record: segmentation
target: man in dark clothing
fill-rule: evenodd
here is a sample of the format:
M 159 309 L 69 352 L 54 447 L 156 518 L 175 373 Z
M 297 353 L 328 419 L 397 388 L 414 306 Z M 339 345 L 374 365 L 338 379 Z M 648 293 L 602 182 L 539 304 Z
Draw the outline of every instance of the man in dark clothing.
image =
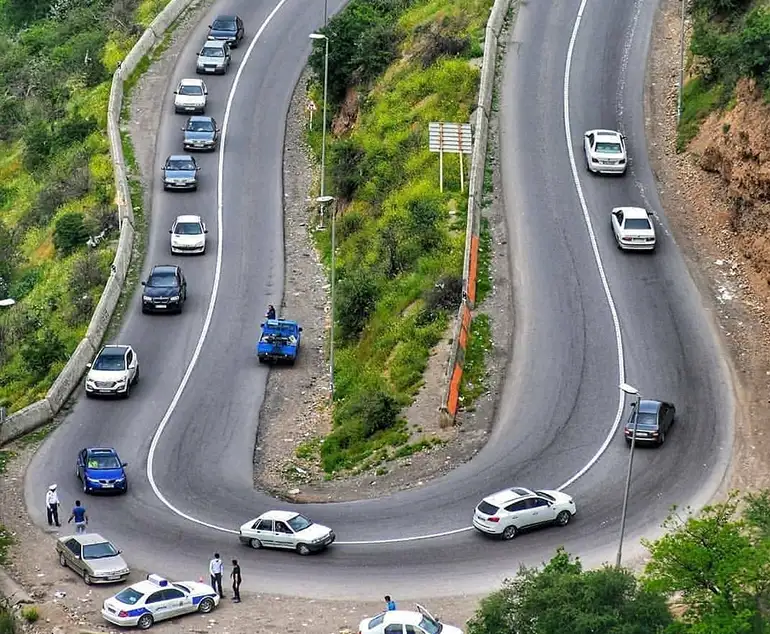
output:
M 272 320 L 276 319 L 276 311 L 273 305 L 269 305 L 267 311 L 266 316 L 268 320 Z
M 239 589 L 242 579 L 241 574 L 241 570 L 237 560 L 233 558 L 232 562 L 233 568 L 231 573 L 233 593 L 234 593 L 233 600 L 234 602 L 239 603 L 241 602 L 239 591 Z

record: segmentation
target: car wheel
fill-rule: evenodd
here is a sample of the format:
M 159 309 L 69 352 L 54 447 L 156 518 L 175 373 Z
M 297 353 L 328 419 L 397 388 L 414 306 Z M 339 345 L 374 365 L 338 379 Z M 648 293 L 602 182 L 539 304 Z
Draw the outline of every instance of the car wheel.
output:
M 124 391 L 123 397 L 124 399 L 128 399 L 130 397 L 131 383 L 130 381 L 129 381 L 126 386 L 125 393 Z
M 140 378 L 140 369 L 138 365 L 137 367 L 133 382 L 134 385 L 138 383 Z
M 556 519 L 556 523 L 560 526 L 566 526 L 570 522 L 571 514 L 568 510 L 564 510 L 557 514 Z
M 213 610 L 215 606 L 213 599 L 207 597 L 202 600 L 199 605 L 198 610 L 200 613 L 207 614 Z
M 87 494 L 90 493 L 90 488 L 87 483 L 87 481 L 85 477 L 83 477 L 82 480 L 82 488 L 83 492 Z
M 625 439 L 627 446 L 631 447 L 631 438 L 626 437 Z
M 301 555 L 306 556 L 304 555 L 309 555 L 311 552 L 310 548 L 305 544 L 302 544 L 302 543 L 297 545 L 297 552 Z
M 92 398 L 93 396 L 93 394 L 87 390 L 85 392 L 87 398 Z
M 151 614 L 144 614 L 137 620 L 137 625 L 138 629 L 145 630 L 150 629 L 154 622 L 154 620 Z
M 63 553 L 60 553 L 59 556 L 59 562 L 62 567 L 67 567 L 67 564 L 66 559 Z
M 84 582 L 87 585 L 92 585 L 93 581 L 90 575 L 84 570 L 82 574 Z
M 255 538 L 252 538 L 249 543 L 250 547 L 254 549 L 259 549 L 263 548 L 261 541 Z
M 665 432 L 662 431 L 660 434 L 658 441 L 658 446 L 660 446 L 664 444 L 666 435 L 665 436 Z
M 505 528 L 502 534 L 502 539 L 507 541 L 513 539 L 517 536 L 518 532 L 516 526 L 510 525 Z

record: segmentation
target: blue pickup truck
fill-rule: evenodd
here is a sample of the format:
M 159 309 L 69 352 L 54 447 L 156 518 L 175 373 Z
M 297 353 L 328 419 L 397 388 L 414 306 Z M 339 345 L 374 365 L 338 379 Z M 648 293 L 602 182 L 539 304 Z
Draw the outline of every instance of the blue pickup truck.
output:
M 285 361 L 291 364 L 295 362 L 299 351 L 302 328 L 294 321 L 279 319 L 269 319 L 261 324 L 262 332 L 256 347 L 257 355 L 260 363 Z

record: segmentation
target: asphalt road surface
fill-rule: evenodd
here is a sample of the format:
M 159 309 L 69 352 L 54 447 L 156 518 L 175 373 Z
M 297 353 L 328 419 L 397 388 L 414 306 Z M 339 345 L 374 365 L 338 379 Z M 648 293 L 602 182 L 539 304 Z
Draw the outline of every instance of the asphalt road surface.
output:
M 248 32 L 228 76 L 207 78 L 210 114 L 227 127 L 224 148 L 201 158 L 201 186 L 197 194 L 163 193 L 159 173 L 153 190 L 153 213 L 146 264 L 181 262 L 188 277 L 189 299 L 182 316 L 141 315 L 138 288 L 118 339 L 137 348 L 143 379 L 126 402 L 79 399 L 68 419 L 49 437 L 29 468 L 24 489 L 34 521 L 44 524 L 44 494 L 48 483 L 57 482 L 65 508 L 81 494 L 74 473 L 76 452 L 84 446 L 113 445 L 129 464 L 130 492 L 121 498 L 86 497 L 92 528 L 117 542 L 133 566 L 179 578 L 198 578 L 214 551 L 242 560 L 246 589 L 317 597 L 435 596 L 486 591 L 524 564 L 538 564 L 562 544 L 589 563 L 614 560 L 628 451 L 617 426 L 621 379 L 637 386 L 645 397 L 672 400 L 679 418 L 663 449 L 637 451 L 628 518 L 628 558 L 638 555 L 640 535 L 653 535 L 672 504 L 703 503 L 722 479 L 731 449 L 732 388 L 713 327 L 665 221 L 646 156 L 642 101 L 644 66 L 655 3 L 638 0 L 587 0 L 574 33 L 581 0 L 523 3 L 510 38 L 500 97 L 502 170 L 515 282 L 515 336 L 513 361 L 489 444 L 475 459 L 425 487 L 376 500 L 304 507 L 309 516 L 334 528 L 341 543 L 314 557 L 244 548 L 230 531 L 269 508 L 287 507 L 252 489 L 252 456 L 267 371 L 257 363 L 253 348 L 266 304 L 279 304 L 284 276 L 282 243 L 282 152 L 285 112 L 310 48 L 309 34 L 322 23 L 323 3 L 298 0 L 222 0 L 195 29 L 168 84 L 156 159 L 158 169 L 168 154 L 181 152 L 181 115 L 173 115 L 172 88 L 181 77 L 194 76 L 195 57 L 213 13 L 234 12 L 244 17 Z M 556 488 L 581 475 L 565 489 L 577 499 L 578 515 L 568 527 L 541 530 L 504 543 L 466 529 L 480 497 L 510 485 Z M 654 255 L 620 253 L 613 244 L 608 211 L 617 205 L 642 205 L 657 211 L 660 246 Z M 583 169 L 582 132 L 594 127 L 618 127 L 627 134 L 631 165 L 625 178 L 592 176 Z M 175 258 L 168 253 L 168 229 L 175 215 L 201 213 L 209 227 L 209 248 L 205 257 Z M 387 541 L 453 531 L 460 531 L 431 539 Z M 228 106 L 228 95 L 240 68 L 237 88 Z M 565 120 L 577 168 L 571 164 Z M 568 108 L 564 78 L 569 56 Z M 149 453 L 155 490 L 147 476 Z M 243 58 L 260 28 L 248 60 Z

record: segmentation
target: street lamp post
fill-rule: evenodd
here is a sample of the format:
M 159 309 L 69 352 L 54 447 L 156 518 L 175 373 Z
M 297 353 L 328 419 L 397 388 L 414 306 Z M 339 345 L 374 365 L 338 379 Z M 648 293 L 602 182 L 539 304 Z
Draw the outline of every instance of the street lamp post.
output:
M 335 321 L 335 259 L 336 243 L 335 228 L 336 210 L 332 208 L 331 219 L 331 246 L 330 279 L 330 334 L 329 357 L 329 377 L 330 399 L 333 403 L 334 391 L 334 343 Z M 315 200 L 322 205 L 322 208 L 336 200 L 333 196 L 320 196 Z
M 318 33 L 312 33 L 308 36 L 312 39 L 317 40 L 321 39 L 325 40 L 324 75 L 323 100 L 322 119 L 322 144 L 321 167 L 320 197 L 325 196 L 325 166 L 326 144 L 327 110 L 328 78 L 329 46 L 329 39 L 326 35 Z
M 637 432 L 638 416 L 641 397 L 639 391 L 625 382 L 618 387 L 625 393 L 636 397 L 634 416 L 626 481 L 621 516 L 621 523 L 616 563 L 616 567 L 620 569 L 622 558 L 622 551 L 624 536 L 626 519 L 632 472 L 634 454 Z

